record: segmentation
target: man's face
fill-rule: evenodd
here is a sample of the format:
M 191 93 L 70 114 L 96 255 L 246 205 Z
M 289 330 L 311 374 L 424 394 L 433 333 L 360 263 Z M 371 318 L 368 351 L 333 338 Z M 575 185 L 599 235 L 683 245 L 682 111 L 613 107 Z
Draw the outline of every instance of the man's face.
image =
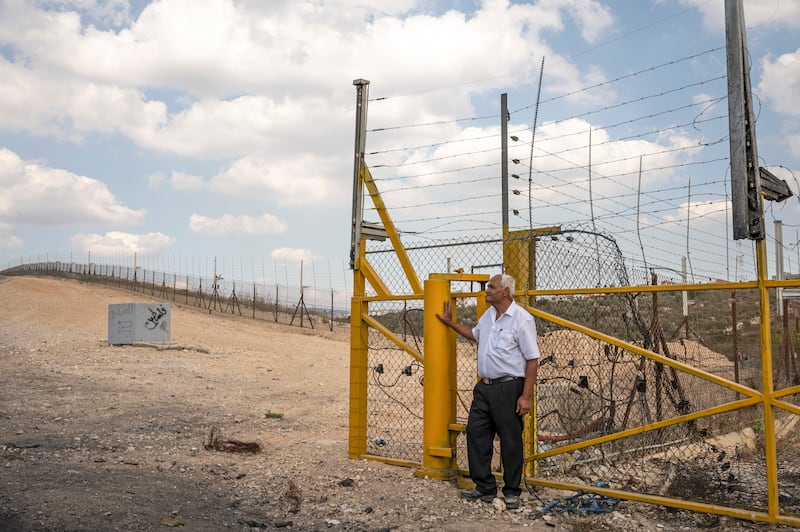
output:
M 501 284 L 501 276 L 493 276 L 490 280 L 485 289 L 486 293 L 486 298 L 487 302 L 492 303 L 502 301 L 504 297 L 505 290 Z

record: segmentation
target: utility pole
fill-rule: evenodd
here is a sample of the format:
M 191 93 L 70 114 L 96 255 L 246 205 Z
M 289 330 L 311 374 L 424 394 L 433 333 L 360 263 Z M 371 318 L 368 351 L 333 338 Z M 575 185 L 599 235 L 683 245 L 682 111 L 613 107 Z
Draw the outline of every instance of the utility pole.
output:
M 750 69 L 747 47 L 742 0 L 725 0 L 727 65 L 730 154 L 732 189 L 733 234 L 734 239 L 764 240 L 765 234 L 763 211 L 763 202 L 755 132 L 755 122 L 751 96 Z
M 508 118 L 507 93 L 502 93 L 501 96 L 501 195 L 502 201 L 501 205 L 502 215 L 502 236 L 504 240 L 508 238 L 509 228 L 509 214 L 508 191 Z
M 350 269 L 358 269 L 359 245 L 360 247 L 363 209 L 363 181 L 361 175 L 365 149 L 367 114 L 368 103 L 369 81 L 364 79 L 355 79 L 352 84 L 356 86 L 357 94 L 357 104 L 355 135 L 353 190 L 350 265 Z
M 762 410 L 764 433 L 763 445 L 765 460 L 768 514 L 773 517 L 779 514 L 776 423 L 774 408 L 769 399 L 774 391 L 769 295 L 766 284 L 768 277 L 761 179 L 756 146 L 755 124 L 751 98 L 748 58 L 742 0 L 725 0 L 729 119 L 734 239 L 751 239 L 755 244 L 760 314 L 761 372 L 761 391 L 764 395 Z

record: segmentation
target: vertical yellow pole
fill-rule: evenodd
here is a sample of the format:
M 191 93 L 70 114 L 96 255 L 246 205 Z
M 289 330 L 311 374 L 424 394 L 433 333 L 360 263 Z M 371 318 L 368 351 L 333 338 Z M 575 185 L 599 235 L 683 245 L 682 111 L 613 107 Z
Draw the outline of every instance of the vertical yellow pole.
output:
M 531 410 L 524 416 L 523 450 L 525 460 L 523 474 L 524 478 L 533 477 L 535 476 L 538 462 L 531 458 L 538 452 L 536 435 L 537 431 L 537 415 L 536 384 L 534 384 L 532 395 Z
M 476 298 L 476 317 L 479 319 L 488 308 L 490 306 L 486 303 L 485 292 L 486 291 L 482 291 Z
M 353 297 L 351 301 L 350 376 L 349 444 L 348 455 L 351 459 L 359 458 L 366 453 L 367 423 L 368 332 L 368 328 L 361 316 L 368 313 L 368 303 L 363 302 L 366 286 L 365 277 L 358 267 L 358 261 L 354 269 L 353 290 Z M 365 247 L 365 241 L 361 240 L 358 251 L 359 257 L 364 255 Z
M 758 286 L 761 315 L 760 333 L 762 364 L 762 389 L 764 396 L 763 406 L 766 468 L 768 504 L 768 514 L 773 517 L 777 516 L 779 512 L 775 423 L 773 408 L 767 399 L 774 391 L 772 360 L 769 297 L 768 291 L 765 283 L 768 279 L 766 245 L 765 240 L 756 240 L 756 244 Z
M 436 314 L 441 312 L 445 301 L 450 300 L 450 286 L 448 280 L 431 279 L 424 281 L 424 354 L 425 372 L 423 394 L 424 398 L 423 415 L 423 466 L 414 473 L 418 476 L 442 480 L 456 478 L 457 471 L 449 426 L 454 421 L 455 403 L 454 375 L 456 370 L 455 363 L 455 342 L 454 333 L 437 319 Z

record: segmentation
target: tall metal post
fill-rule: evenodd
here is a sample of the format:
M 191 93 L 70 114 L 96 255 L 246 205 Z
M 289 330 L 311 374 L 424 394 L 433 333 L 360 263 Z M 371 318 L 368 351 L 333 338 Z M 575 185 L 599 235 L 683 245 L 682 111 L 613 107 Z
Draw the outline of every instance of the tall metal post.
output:
M 361 237 L 361 230 L 363 199 L 363 192 L 362 167 L 365 149 L 369 80 L 357 79 L 352 82 L 356 87 L 357 93 L 355 131 L 354 171 L 353 180 L 352 223 L 351 234 L 350 269 L 358 269 L 358 254 Z
M 353 296 L 351 301 L 350 374 L 349 441 L 348 452 L 349 458 L 357 458 L 366 454 L 367 420 L 368 328 L 361 316 L 368 314 L 368 303 L 363 300 L 366 289 L 366 281 L 364 273 L 360 269 L 360 258 L 365 249 L 365 244 L 361 236 L 363 197 L 363 171 L 366 131 L 368 92 L 369 80 L 357 79 L 353 81 L 357 91 L 354 163 L 350 266 L 353 271 Z
M 501 195 L 502 201 L 501 205 L 502 211 L 502 236 L 504 240 L 508 238 L 509 226 L 508 182 L 508 118 L 507 93 L 502 93 L 501 96 Z
M 689 316 L 688 305 L 688 293 L 685 289 L 682 293 L 682 315 L 684 323 L 685 333 L 684 337 L 688 339 L 689 337 L 688 314 Z M 682 265 L 682 283 L 687 285 L 687 257 L 682 257 L 681 263 Z
M 734 239 L 755 239 L 758 289 L 761 321 L 760 327 L 762 391 L 765 397 L 770 397 L 774 390 L 771 338 L 769 295 L 766 283 L 768 279 L 761 179 L 758 163 L 754 115 L 752 105 L 748 55 L 746 43 L 743 4 L 743 0 L 725 0 L 727 64 L 733 219 Z M 762 405 L 764 428 L 764 442 L 767 488 L 768 514 L 774 518 L 779 514 L 776 437 L 774 407 L 768 399 Z
M 763 214 L 763 202 L 755 133 L 755 122 L 751 96 L 750 69 L 747 49 L 742 0 L 725 0 L 727 64 L 730 156 L 732 191 L 733 233 L 734 239 L 746 239 L 761 240 L 765 238 L 765 232 Z

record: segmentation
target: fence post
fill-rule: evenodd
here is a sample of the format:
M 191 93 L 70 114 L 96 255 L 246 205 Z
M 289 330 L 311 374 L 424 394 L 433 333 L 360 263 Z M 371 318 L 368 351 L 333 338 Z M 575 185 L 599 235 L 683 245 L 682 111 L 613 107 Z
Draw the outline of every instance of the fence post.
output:
M 422 467 L 414 473 L 418 476 L 441 480 L 453 479 L 457 476 L 456 455 L 453 435 L 449 426 L 455 422 L 455 396 L 456 382 L 455 333 L 439 321 L 435 314 L 442 311 L 444 303 L 451 298 L 449 280 L 429 279 L 424 282 L 424 346 L 425 376 L 423 384 L 423 452 Z
M 349 435 L 348 454 L 350 458 L 359 458 L 367 452 L 367 414 L 369 337 L 368 326 L 361 316 L 368 315 L 369 304 L 363 300 L 366 288 L 366 282 L 364 274 L 359 269 L 353 269 L 353 296 L 351 300 L 350 366 Z M 360 253 L 364 253 L 364 245 L 363 240 L 360 247 Z

